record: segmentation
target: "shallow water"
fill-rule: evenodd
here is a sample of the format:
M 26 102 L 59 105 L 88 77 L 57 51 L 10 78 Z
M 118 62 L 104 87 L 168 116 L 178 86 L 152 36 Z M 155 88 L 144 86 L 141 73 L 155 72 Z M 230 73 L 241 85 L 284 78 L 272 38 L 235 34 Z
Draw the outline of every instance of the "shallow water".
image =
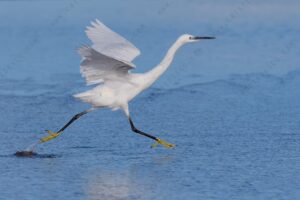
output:
M 300 178 L 299 120 L 300 112 L 299 93 L 295 89 L 300 82 L 300 73 L 296 71 L 281 77 L 277 77 L 263 74 L 254 74 L 234 76 L 228 79 L 202 84 L 188 85 L 173 89 L 150 89 L 131 103 L 131 111 L 133 119 L 139 128 L 152 133 L 177 145 L 176 149 L 150 148 L 152 142 L 131 132 L 127 121 L 122 112 L 112 112 L 108 110 L 101 110 L 88 114 L 76 122 L 59 137 L 36 148 L 38 155 L 28 158 L 20 158 L 13 155 L 17 150 L 22 150 L 45 134 L 44 129 L 56 130 L 75 113 L 88 107 L 73 99 L 63 87 L 40 85 L 27 96 L 22 93 L 2 94 L 0 108 L 5 115 L 1 115 L 0 168 L 1 180 L 0 187 L 1 195 L 0 199 L 135 199 L 285 199 L 299 199 Z M 10 83 L 11 88 L 16 87 L 25 91 L 33 83 L 20 81 L 20 84 Z

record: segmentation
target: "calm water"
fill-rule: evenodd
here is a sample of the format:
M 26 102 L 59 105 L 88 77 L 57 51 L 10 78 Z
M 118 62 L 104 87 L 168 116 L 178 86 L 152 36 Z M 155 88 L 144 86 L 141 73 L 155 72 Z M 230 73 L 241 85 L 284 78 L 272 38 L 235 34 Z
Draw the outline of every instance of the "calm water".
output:
M 22 149 L 42 136 L 44 129 L 56 130 L 75 113 L 88 107 L 74 100 L 62 86 L 50 85 L 37 85 L 31 81 L 6 82 L 4 86 L 12 91 L 28 91 L 26 95 L 21 92 L 12 93 L 2 89 L 0 108 L 2 112 L 1 119 L 0 189 L 1 193 L 0 199 L 125 199 L 282 199 L 299 199 L 300 183 L 299 130 L 300 105 L 299 101 L 300 93 L 296 91 L 300 81 L 300 72 L 295 72 L 281 77 L 259 74 L 232 76 L 228 79 L 202 84 L 187 85 L 174 89 L 151 89 L 131 103 L 132 116 L 138 126 L 176 144 L 177 148 L 170 150 L 161 148 L 150 149 L 152 142 L 131 132 L 123 113 L 106 110 L 90 113 L 66 130 L 64 135 L 37 148 L 38 156 L 34 158 L 18 158 L 13 156 L 14 152 Z

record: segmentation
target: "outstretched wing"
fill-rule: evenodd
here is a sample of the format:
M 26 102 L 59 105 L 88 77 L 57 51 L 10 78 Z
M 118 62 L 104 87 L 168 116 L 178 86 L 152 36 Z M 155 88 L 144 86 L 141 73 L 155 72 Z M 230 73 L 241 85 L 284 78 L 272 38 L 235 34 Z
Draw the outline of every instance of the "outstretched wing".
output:
M 92 26 L 87 27 L 86 33 L 88 37 L 93 43 L 92 48 L 99 52 L 100 53 L 110 57 L 112 57 L 122 61 L 130 62 L 136 57 L 140 54 L 140 51 L 131 43 L 127 40 L 110 29 L 98 20 L 96 18 L 95 22 L 91 22 Z
M 96 84 L 106 81 L 113 80 L 119 80 L 124 78 L 128 76 L 128 72 L 129 70 L 134 68 L 133 64 L 125 61 L 121 61 L 108 56 L 98 52 L 92 48 L 87 46 L 85 46 L 78 49 L 79 54 L 81 55 L 83 60 L 82 61 L 80 67 L 80 71 L 83 77 L 85 77 L 87 85 Z

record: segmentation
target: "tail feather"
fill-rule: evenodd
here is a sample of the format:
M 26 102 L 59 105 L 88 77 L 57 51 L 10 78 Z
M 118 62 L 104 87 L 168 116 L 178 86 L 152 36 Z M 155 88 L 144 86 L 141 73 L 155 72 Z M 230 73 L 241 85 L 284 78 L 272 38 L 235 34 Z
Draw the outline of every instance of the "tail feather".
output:
M 86 92 L 78 93 L 73 95 L 73 97 L 74 97 L 82 101 L 87 103 L 91 103 L 92 97 L 92 96 L 91 92 L 87 91 Z

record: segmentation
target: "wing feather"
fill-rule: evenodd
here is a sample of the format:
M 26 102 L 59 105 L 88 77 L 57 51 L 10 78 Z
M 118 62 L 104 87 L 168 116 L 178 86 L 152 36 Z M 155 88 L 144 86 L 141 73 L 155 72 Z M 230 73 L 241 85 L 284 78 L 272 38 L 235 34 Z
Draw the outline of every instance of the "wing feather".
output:
M 131 43 L 127 40 L 110 29 L 98 20 L 97 19 L 91 23 L 92 26 L 87 27 L 86 33 L 88 37 L 93 43 L 92 48 L 94 49 L 100 53 L 110 57 L 116 58 L 116 59 L 128 62 L 130 62 L 136 57 L 140 54 L 140 51 Z
M 98 52 L 92 48 L 87 46 L 85 46 L 78 49 L 78 53 L 82 56 L 82 61 L 80 67 L 80 71 L 83 77 L 85 77 L 87 85 L 89 85 L 101 83 L 110 80 L 114 80 L 121 79 L 127 76 L 129 70 L 134 68 L 134 65 L 131 63 L 119 60 L 116 59 L 103 54 Z

